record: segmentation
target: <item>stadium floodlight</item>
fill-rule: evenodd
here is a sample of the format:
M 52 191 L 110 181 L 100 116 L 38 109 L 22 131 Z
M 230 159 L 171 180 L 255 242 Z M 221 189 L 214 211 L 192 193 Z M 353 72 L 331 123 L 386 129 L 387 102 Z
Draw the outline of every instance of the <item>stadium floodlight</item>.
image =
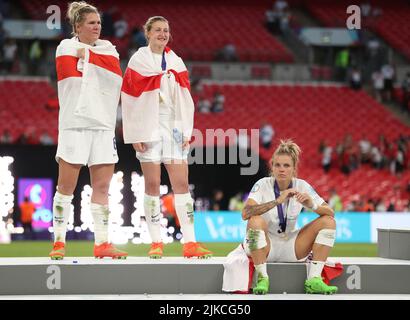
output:
M 124 212 L 124 207 L 122 203 L 123 197 L 122 191 L 124 187 L 123 180 L 124 174 L 120 171 L 113 174 L 109 189 L 109 206 L 110 210 L 109 233 L 110 240 L 115 244 L 124 244 L 130 241 L 135 244 L 146 243 L 151 243 L 151 239 L 145 219 L 143 200 L 145 191 L 144 178 L 135 172 L 131 172 L 131 189 L 135 197 L 134 210 L 131 214 L 131 222 L 132 226 L 123 226 L 124 220 L 122 216 Z M 81 224 L 79 227 L 74 227 L 74 206 L 71 205 L 71 212 L 67 227 L 69 231 L 74 230 L 78 232 L 89 230 L 94 233 L 94 227 L 93 218 L 90 210 L 92 191 L 91 185 L 86 184 L 81 192 L 81 212 L 80 216 Z M 168 228 L 168 220 L 161 214 L 160 224 L 161 226 L 161 236 L 164 243 L 172 243 L 174 240 L 173 235 L 176 229 L 172 228 Z M 160 195 L 168 194 L 168 186 L 160 185 Z M 48 230 L 52 233 L 52 226 Z
M 83 230 L 87 230 L 88 229 L 93 232 L 94 231 L 93 220 L 90 209 L 92 190 L 91 186 L 87 184 L 83 188 L 82 192 L 81 193 L 81 208 L 80 219 L 82 223 L 81 226 Z M 69 220 L 69 224 L 70 226 L 70 222 Z
M 13 192 L 14 188 L 14 178 L 8 166 L 14 162 L 14 158 L 7 156 L 0 156 L 0 179 L 1 177 L 0 184 L 0 217 L 7 217 L 11 213 L 14 206 L 14 196 Z
M 14 188 L 14 178 L 9 168 L 10 164 L 14 163 L 14 158 L 9 156 L 0 156 L 0 243 L 10 243 L 11 241 L 10 234 L 8 225 L 12 220 L 6 218 L 13 212 L 14 204 L 14 196 L 13 192 Z M 7 222 L 3 221 L 6 220 Z
M 74 206 L 72 203 L 70 206 L 70 212 L 68 222 L 68 226 L 70 226 L 71 231 L 74 227 Z
M 109 237 L 111 241 L 115 244 L 124 244 L 128 242 L 128 239 L 126 231 L 122 226 L 124 221 L 122 217 L 123 211 L 124 213 L 124 208 L 121 202 L 123 199 L 122 189 L 124 188 L 123 179 L 123 172 L 119 171 L 113 175 L 110 185 L 109 192 L 109 206 L 110 210 L 109 227 Z
M 145 190 L 144 177 L 139 175 L 135 172 L 132 172 L 131 177 L 131 190 L 132 190 L 136 200 L 134 204 L 135 209 L 131 216 L 131 223 L 133 224 L 136 237 L 141 239 L 139 240 L 132 239 L 132 243 L 136 244 L 141 243 L 152 243 L 151 238 L 149 233 L 147 224 L 145 219 L 144 206 L 143 202 Z M 168 234 L 168 221 L 161 212 L 160 226 L 161 238 L 164 243 L 169 243 L 173 242 L 173 236 Z M 164 185 L 160 185 L 160 194 L 163 195 L 168 193 L 168 186 Z
M 128 242 L 127 234 L 122 229 L 123 220 L 122 215 L 124 211 L 124 208 L 121 202 L 123 198 L 122 189 L 124 188 L 123 179 L 124 173 L 120 171 L 115 173 L 114 173 L 109 186 L 109 207 L 110 211 L 109 232 L 109 237 L 112 242 L 116 244 L 122 244 Z M 81 213 L 80 218 L 82 223 L 81 226 L 81 230 L 86 230 L 88 229 L 94 233 L 94 227 L 93 218 L 90 209 L 92 190 L 91 185 L 85 185 L 81 194 Z
M 135 229 L 135 236 L 141 239 L 137 241 L 135 239 L 131 242 L 136 243 L 151 243 L 151 239 L 149 234 L 147 225 L 145 222 L 144 206 L 143 203 L 145 188 L 144 181 L 144 177 L 139 175 L 135 172 L 131 172 L 131 189 L 133 192 L 135 199 L 134 206 L 135 210 L 131 213 L 131 222 Z

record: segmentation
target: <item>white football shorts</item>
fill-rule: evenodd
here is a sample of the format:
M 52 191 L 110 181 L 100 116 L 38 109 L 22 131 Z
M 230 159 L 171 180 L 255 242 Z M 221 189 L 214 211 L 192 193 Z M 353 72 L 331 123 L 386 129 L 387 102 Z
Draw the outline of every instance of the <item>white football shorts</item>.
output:
M 287 234 L 283 236 L 277 236 L 269 234 L 270 246 L 270 250 L 267 258 L 267 262 L 298 262 L 303 261 L 307 258 L 305 258 L 298 260 L 296 256 L 295 249 L 295 245 L 296 239 L 300 229 L 285 233 Z M 246 252 L 248 256 L 251 256 L 248 246 L 245 239 L 243 243 Z
M 61 159 L 72 164 L 79 164 L 91 166 L 102 164 L 113 164 L 118 162 L 118 158 L 117 149 L 114 131 L 106 130 L 73 129 L 72 129 L 68 129 L 59 131 L 58 140 L 58 144 L 56 156 L 57 163 Z
M 137 159 L 141 162 L 160 162 L 164 163 L 180 161 L 186 161 L 189 153 L 189 147 L 185 149 L 182 148 L 183 140 L 182 132 L 174 127 L 174 121 L 167 116 L 160 115 L 160 119 L 159 123 L 161 140 L 149 142 L 143 142 L 147 148 L 147 150 L 143 152 L 136 152 Z

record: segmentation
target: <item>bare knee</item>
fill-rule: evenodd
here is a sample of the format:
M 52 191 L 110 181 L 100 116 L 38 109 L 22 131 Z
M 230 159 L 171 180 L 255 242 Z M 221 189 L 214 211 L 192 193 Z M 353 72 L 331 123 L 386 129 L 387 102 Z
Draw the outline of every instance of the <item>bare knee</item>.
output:
M 247 223 L 248 228 L 255 229 L 261 229 L 265 230 L 267 227 L 267 225 L 265 221 L 262 217 L 258 216 L 252 216 L 248 221 L 248 225 Z
M 333 217 L 329 216 L 325 215 L 327 216 L 322 216 L 317 219 L 321 222 L 320 223 L 321 229 L 336 229 L 336 221 Z
M 188 183 L 187 181 L 179 181 L 172 184 L 172 188 L 174 192 L 174 193 L 178 194 L 182 194 L 187 193 L 189 192 L 189 188 Z
M 160 185 L 160 179 L 156 179 L 156 178 L 154 179 L 148 179 L 150 180 L 145 179 L 145 193 L 152 195 L 158 194 L 159 193 Z
M 104 194 L 102 195 L 108 194 L 109 190 L 110 183 L 108 182 L 97 182 L 92 185 L 93 191 L 93 193 Z
M 59 193 L 63 194 L 64 195 L 72 195 L 74 192 L 76 186 L 75 184 L 67 183 L 59 183 L 57 188 Z

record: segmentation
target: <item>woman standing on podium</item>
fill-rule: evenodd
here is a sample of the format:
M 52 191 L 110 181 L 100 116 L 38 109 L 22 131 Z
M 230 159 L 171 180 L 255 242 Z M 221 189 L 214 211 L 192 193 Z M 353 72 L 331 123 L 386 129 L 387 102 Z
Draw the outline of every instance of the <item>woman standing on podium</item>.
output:
M 65 252 L 66 229 L 71 210 L 71 203 L 77 183 L 80 170 L 83 165 L 88 165 L 90 174 L 92 191 L 90 208 L 94 221 L 94 233 L 95 237 L 94 256 L 98 258 L 108 257 L 115 258 L 125 258 L 128 254 L 117 249 L 109 242 L 108 235 L 109 210 L 108 203 L 108 192 L 114 169 L 115 164 L 118 160 L 114 131 L 122 81 L 122 74 L 119 62 L 119 56 L 114 46 L 108 40 L 100 40 L 101 24 L 100 16 L 96 8 L 84 2 L 73 2 L 69 4 L 67 16 L 73 29 L 73 38 L 63 40 L 56 49 L 56 66 L 58 82 L 58 95 L 60 107 L 59 116 L 59 130 L 58 145 L 56 157 L 59 167 L 58 184 L 53 203 L 53 215 L 54 245 L 50 255 L 51 259 L 63 259 Z
M 193 131 L 194 105 L 190 92 L 190 84 L 187 69 L 181 58 L 174 53 L 167 45 L 171 35 L 168 21 L 164 17 L 155 16 L 148 19 L 144 27 L 148 45 L 139 49 L 130 59 L 124 78 L 121 97 L 122 101 L 123 125 L 124 142 L 132 144 L 136 152 L 136 156 L 141 164 L 145 182 L 144 208 L 147 225 L 152 241 L 151 248 L 148 254 L 151 258 L 161 258 L 163 254 L 163 244 L 160 232 L 160 187 L 161 165 L 163 162 L 168 173 L 175 197 L 175 208 L 180 223 L 184 241 L 183 250 L 183 257 L 207 258 L 213 254 L 196 241 L 194 229 L 193 200 L 189 191 L 187 158 L 189 151 L 189 142 Z

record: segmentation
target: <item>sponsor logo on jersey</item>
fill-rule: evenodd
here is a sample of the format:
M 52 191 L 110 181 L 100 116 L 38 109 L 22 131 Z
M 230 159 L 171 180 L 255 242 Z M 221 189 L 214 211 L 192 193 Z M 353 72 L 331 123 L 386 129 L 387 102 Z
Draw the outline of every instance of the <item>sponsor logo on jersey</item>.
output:
M 257 192 L 260 188 L 259 184 L 257 182 L 253 187 L 251 191 L 252 193 Z

